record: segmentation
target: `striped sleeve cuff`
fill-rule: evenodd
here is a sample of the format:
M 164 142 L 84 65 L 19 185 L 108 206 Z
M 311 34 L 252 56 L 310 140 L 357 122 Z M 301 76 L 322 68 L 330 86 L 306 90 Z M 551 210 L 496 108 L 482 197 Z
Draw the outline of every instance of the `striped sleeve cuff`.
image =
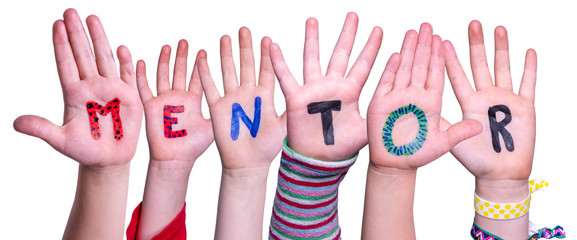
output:
M 279 171 L 277 190 L 274 203 L 269 235 L 269 239 L 299 239 L 303 238 L 322 239 L 340 239 L 340 230 L 337 211 L 338 199 L 338 188 L 340 183 L 344 178 L 348 170 L 356 161 L 358 154 L 349 159 L 333 162 L 326 162 L 302 155 L 289 148 L 285 139 Z

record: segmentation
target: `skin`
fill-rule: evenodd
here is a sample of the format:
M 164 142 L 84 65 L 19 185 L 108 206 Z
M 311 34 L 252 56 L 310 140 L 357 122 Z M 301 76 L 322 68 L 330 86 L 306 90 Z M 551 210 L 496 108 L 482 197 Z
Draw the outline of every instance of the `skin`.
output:
M 90 41 L 80 19 L 75 9 L 69 9 L 64 12 L 64 18 L 55 22 L 53 28 L 53 39 L 56 62 L 64 99 L 64 121 L 61 127 L 41 117 L 29 115 L 19 117 L 14 122 L 15 130 L 42 139 L 58 151 L 79 163 L 78 182 L 75 198 L 63 239 L 122 239 L 124 234 L 124 223 L 130 162 L 135 152 L 142 120 L 142 107 L 138 100 L 135 75 L 130 53 L 125 46 L 118 47 L 117 52 L 119 64 L 118 69 L 100 20 L 95 16 L 89 16 L 85 21 L 90 33 Z M 110 116 L 99 118 L 103 136 L 97 141 L 91 137 L 86 102 L 93 101 L 103 105 L 116 97 L 120 99 L 120 116 L 123 125 L 124 137 L 120 140 L 114 140 Z M 89 47 L 91 41 L 94 48 Z
M 198 53 L 198 66 L 202 85 L 209 107 L 216 144 L 221 158 L 222 170 L 215 239 L 261 239 L 267 178 L 270 165 L 282 148 L 282 142 L 286 134 L 286 119 L 284 114 L 279 118 L 274 107 L 274 84 L 275 80 L 269 53 L 270 38 L 264 37 L 261 42 L 261 57 L 260 70 L 257 81 L 252 45 L 252 37 L 248 28 L 243 27 L 239 30 L 240 74 L 237 75 L 233 58 L 231 40 L 229 36 L 223 36 L 220 41 L 220 54 L 224 91 L 224 96 L 220 96 L 211 76 L 207 61 L 207 54 L 203 50 Z M 233 103 L 239 103 L 249 118 L 254 121 L 254 103 L 257 96 L 262 98 L 260 127 L 255 138 L 251 136 L 248 128 L 241 122 L 238 139 L 232 141 L 231 134 L 231 111 Z
M 358 25 L 358 16 L 351 12 L 347 16 L 340 36 L 335 47 L 325 75 L 321 72 L 319 59 L 318 22 L 313 18 L 308 19 L 306 24 L 303 62 L 303 86 L 299 85 L 287 66 L 278 44 L 272 44 L 270 49 L 273 66 L 286 100 L 288 145 L 298 153 L 324 161 L 335 161 L 350 158 L 367 144 L 366 125 L 359 112 L 358 101 L 362 88 L 368 77 L 374 62 L 382 40 L 382 30 L 378 27 L 374 28 L 364 48 L 348 73 L 346 72 Z M 341 111 L 332 111 L 335 145 L 325 145 L 324 141 L 320 114 L 308 114 L 307 105 L 313 102 L 331 101 L 332 100 L 341 100 Z
M 172 86 L 169 77 L 171 48 L 167 45 L 162 47 L 158 63 L 157 76 L 157 96 L 155 97 L 150 90 L 146 76 L 146 69 L 144 61 L 139 61 L 137 65 L 137 81 L 146 119 L 146 127 L 150 153 L 150 159 L 138 230 L 137 239 L 150 239 L 162 231 L 176 216 L 182 209 L 185 203 L 189 176 L 195 162 L 213 141 L 211 122 L 202 116 L 201 103 L 203 93 L 197 67 L 193 69 L 187 89 L 187 68 L 188 44 L 186 40 L 181 40 L 178 44 L 174 67 Z M 187 136 L 176 138 L 168 138 L 164 137 L 163 110 L 165 105 L 184 105 L 184 112 L 170 114 L 178 119 L 178 123 L 173 126 L 173 130 L 187 129 Z
M 413 202 L 417 169 L 433 161 L 449 151 L 457 143 L 478 134 L 481 130 L 481 124 L 472 120 L 465 120 L 447 129 L 441 129 L 440 120 L 444 79 L 444 57 L 441 38 L 433 33 L 431 24 L 423 23 L 418 33 L 412 29 L 406 33 L 400 54 L 395 52 L 389 60 L 369 106 L 367 118 L 370 160 L 367 177 L 362 235 L 362 239 L 377 239 L 385 235 L 393 239 L 416 239 L 413 216 Z M 410 103 L 424 110 L 428 123 L 427 137 L 422 147 L 413 154 L 406 156 L 398 156 L 387 152 L 382 139 L 382 129 L 390 113 Z M 411 142 L 415 138 L 418 126 L 415 114 L 405 114 L 397 120 L 393 129 L 393 142 L 398 146 Z
M 537 62 L 536 52 L 532 49 L 528 50 L 525 57 L 525 66 L 518 94 L 513 91 L 509 60 L 509 50 L 507 32 L 505 28 L 500 26 L 495 29 L 495 42 L 494 81 L 487 64 L 482 27 L 480 22 L 472 21 L 469 26 L 470 59 L 475 89 L 470 84 L 459 62 L 452 44 L 447 40 L 443 44 L 446 60 L 446 67 L 451 84 L 463 111 L 463 120 L 476 120 L 483 124 L 483 131 L 478 135 L 455 146 L 451 152 L 476 179 L 476 194 L 484 199 L 498 203 L 518 202 L 526 198 L 529 194 L 528 179 L 531 172 L 534 152 L 536 127 L 534 106 Z M 511 111 L 512 121 L 506 127 L 513 137 L 515 148 L 513 152 L 506 151 L 501 139 L 502 152 L 498 153 L 493 150 L 487 111 L 489 107 L 500 104 L 508 106 Z M 493 220 L 476 215 L 475 222 L 482 228 L 504 239 L 526 239 L 528 230 L 528 214 L 520 218 L 508 220 Z M 444 122 L 443 126 L 448 127 L 450 123 Z

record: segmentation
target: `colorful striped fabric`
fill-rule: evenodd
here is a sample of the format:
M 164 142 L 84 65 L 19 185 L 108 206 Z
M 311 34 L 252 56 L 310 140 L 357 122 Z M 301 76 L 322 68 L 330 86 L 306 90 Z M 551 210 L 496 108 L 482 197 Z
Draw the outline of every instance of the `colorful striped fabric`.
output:
M 474 223 L 470 233 L 472 238 L 476 240 L 504 240 L 486 231 L 478 226 Z
M 337 206 L 338 202 L 338 187 L 349 169 L 355 162 L 357 155 L 349 159 L 336 162 L 327 162 L 311 158 L 298 154 L 288 147 L 285 139 L 279 171 L 279 177 L 269 232 L 269 239 L 340 239 L 341 230 L 338 224 Z
M 544 238 L 544 239 L 561 238 L 565 238 L 566 236 L 564 229 L 560 226 L 556 226 L 555 228 L 551 229 L 546 227 L 541 229 L 536 233 L 532 235 L 531 236 L 528 240 L 534 240 Z
M 527 240 L 535 240 L 543 238 L 545 239 L 560 238 L 565 238 L 566 236 L 564 229 L 560 226 L 556 226 L 556 227 L 552 229 L 546 228 L 539 229 L 538 232 L 530 236 Z M 474 223 L 471 232 L 471 237 L 476 240 L 504 240 L 482 229 Z

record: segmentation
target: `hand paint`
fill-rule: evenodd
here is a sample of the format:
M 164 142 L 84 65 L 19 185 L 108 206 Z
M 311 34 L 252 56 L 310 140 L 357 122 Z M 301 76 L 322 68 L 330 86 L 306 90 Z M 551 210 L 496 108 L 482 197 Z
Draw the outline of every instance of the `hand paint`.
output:
M 182 105 L 176 106 L 170 105 L 166 105 L 165 104 L 163 113 L 164 123 L 164 136 L 167 138 L 177 138 L 187 136 L 187 132 L 186 129 L 184 129 L 177 131 L 172 131 L 172 125 L 177 124 L 178 122 L 178 118 L 172 117 L 171 118 L 171 113 L 180 113 L 184 112 L 184 106 Z
M 307 105 L 308 113 L 313 114 L 320 113 L 321 115 L 322 127 L 323 131 L 324 143 L 327 145 L 334 145 L 334 131 L 333 126 L 332 111 L 340 111 L 341 107 L 341 100 L 334 100 L 332 101 L 314 102 Z
M 511 153 L 514 149 L 514 144 L 513 139 L 511 135 L 504 127 L 511 122 L 512 118 L 510 110 L 507 106 L 503 105 L 496 105 L 488 108 L 488 115 L 490 126 L 492 142 L 493 149 L 498 153 L 501 152 L 501 148 L 499 138 L 499 132 L 503 139 L 506 149 Z M 505 116 L 503 120 L 497 123 L 496 116 L 496 112 L 503 112 Z
M 428 122 L 423 110 L 415 105 L 409 104 L 409 105 L 399 108 L 390 114 L 384 125 L 382 133 L 383 142 L 385 147 L 389 153 L 399 156 L 404 155 L 406 156 L 411 155 L 418 151 L 422 146 L 426 139 L 428 130 Z M 392 136 L 392 132 L 395 123 L 399 117 L 409 113 L 413 113 L 417 117 L 419 128 L 416 138 L 411 142 L 407 144 L 400 146 L 396 146 L 393 142 Z
M 99 120 L 97 113 L 102 116 L 106 116 L 109 112 L 111 114 L 113 122 L 114 134 L 114 138 L 119 141 L 123 136 L 123 132 L 121 119 L 119 113 L 120 106 L 119 105 L 121 101 L 117 98 L 115 98 L 110 101 L 103 107 L 97 103 L 92 101 L 87 102 L 86 106 L 89 117 L 90 126 L 91 132 L 93 139 L 98 140 L 100 139 L 102 134 L 100 129 Z
M 239 121 L 240 118 L 250 131 L 251 136 L 254 138 L 256 137 L 258 132 L 260 123 L 261 107 L 261 98 L 257 96 L 255 99 L 254 116 L 254 121 L 251 121 L 239 103 L 234 103 L 232 106 L 231 129 L 231 136 L 232 140 L 237 140 L 239 135 L 239 128 L 240 126 Z

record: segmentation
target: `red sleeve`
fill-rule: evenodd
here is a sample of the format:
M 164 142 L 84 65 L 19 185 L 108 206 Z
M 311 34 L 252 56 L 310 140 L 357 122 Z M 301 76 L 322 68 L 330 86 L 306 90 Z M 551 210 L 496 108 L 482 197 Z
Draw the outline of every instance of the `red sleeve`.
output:
M 154 240 L 170 239 L 173 240 L 186 240 L 186 225 L 185 223 L 186 217 L 185 213 L 186 203 L 185 203 L 182 209 L 176 217 L 172 221 L 169 225 L 153 238 L 151 239 Z M 127 228 L 126 233 L 128 240 L 135 240 L 139 221 L 141 205 L 140 203 L 133 212 L 130 224 Z

